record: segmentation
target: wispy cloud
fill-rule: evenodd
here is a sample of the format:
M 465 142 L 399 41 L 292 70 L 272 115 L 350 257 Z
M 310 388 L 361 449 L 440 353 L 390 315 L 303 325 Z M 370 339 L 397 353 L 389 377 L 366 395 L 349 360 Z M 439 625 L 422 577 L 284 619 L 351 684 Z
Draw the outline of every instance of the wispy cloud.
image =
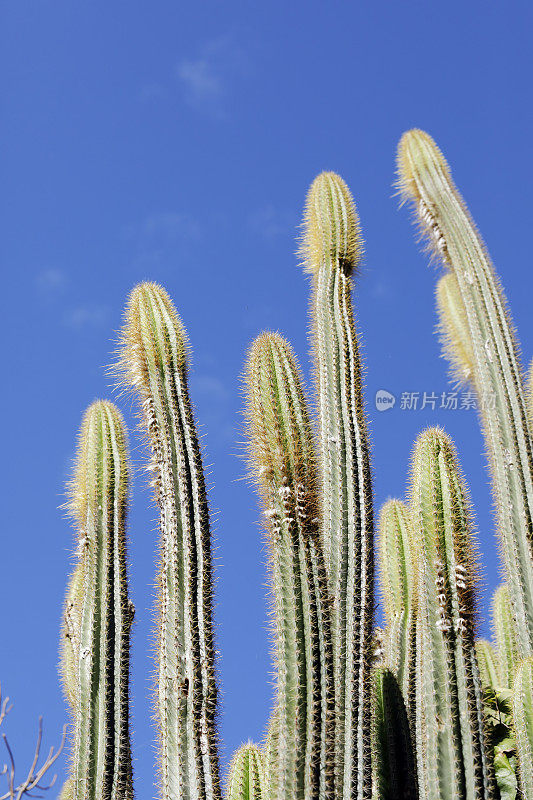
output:
M 42 271 L 36 276 L 35 281 L 36 287 L 41 291 L 47 294 L 56 294 L 63 290 L 67 283 L 67 277 L 63 270 L 53 268 L 49 268 Z
M 197 220 L 193 218 L 190 214 L 170 211 L 154 214 L 146 217 L 141 226 L 141 231 L 144 236 L 149 237 L 157 237 L 161 236 L 170 239 L 185 239 L 189 240 L 198 238 L 200 234 L 200 226 Z
M 66 311 L 63 318 L 63 324 L 68 328 L 75 330 L 80 330 L 90 328 L 100 328 L 107 324 L 109 313 L 109 307 L 102 305 L 81 305 Z
M 236 79 L 240 78 L 249 71 L 249 61 L 243 49 L 237 42 L 233 35 L 226 35 L 205 43 L 193 57 L 181 59 L 176 68 L 176 76 L 187 101 L 197 109 L 216 117 L 224 117 L 227 113 L 227 100 Z
M 275 239 L 281 236 L 290 235 L 294 235 L 296 224 L 296 219 L 290 213 L 276 209 L 273 205 L 269 205 L 250 214 L 249 221 L 250 228 L 258 235 L 267 240 Z

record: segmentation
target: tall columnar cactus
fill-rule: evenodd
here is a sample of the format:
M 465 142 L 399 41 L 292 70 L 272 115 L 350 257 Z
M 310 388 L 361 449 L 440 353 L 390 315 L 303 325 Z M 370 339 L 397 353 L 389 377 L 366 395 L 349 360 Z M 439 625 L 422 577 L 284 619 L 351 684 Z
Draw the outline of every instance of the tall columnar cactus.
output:
M 309 190 L 305 216 L 305 233 L 302 251 L 306 268 L 313 280 L 312 321 L 319 431 L 321 503 L 323 516 L 323 536 L 333 607 L 332 623 L 334 650 L 336 750 L 336 796 L 344 800 L 369 798 L 371 792 L 370 711 L 373 605 L 373 514 L 368 442 L 362 396 L 361 366 L 351 300 L 352 276 L 360 261 L 363 245 L 358 216 L 348 188 L 338 175 L 326 171 L 317 177 Z
M 383 507 L 380 514 L 379 533 L 379 562 L 385 614 L 387 622 L 384 634 L 385 661 L 395 675 L 409 709 L 413 706 L 416 668 L 416 638 L 418 563 L 412 517 L 409 509 L 402 503 L 396 500 L 390 500 Z
M 248 432 L 252 471 L 262 497 L 269 540 L 276 625 L 276 763 L 268 766 L 272 774 L 271 798 L 325 798 L 333 798 L 333 688 L 330 611 L 326 572 L 320 535 L 317 474 L 312 433 L 295 358 L 287 342 L 276 334 L 264 334 L 254 342 L 249 355 L 246 373 Z
M 129 730 L 128 684 L 129 680 L 129 645 L 133 608 L 127 594 L 125 523 L 128 494 L 128 454 L 124 424 L 119 411 L 109 402 L 97 401 L 85 412 L 80 433 L 75 473 L 70 490 L 70 509 L 75 522 L 77 539 L 77 561 L 68 590 L 63 619 L 62 676 L 71 708 L 74 725 L 74 743 L 72 763 L 72 778 L 65 788 L 77 800 L 129 800 L 132 796 L 132 775 Z
M 379 800 L 418 800 L 417 775 L 416 763 L 408 718 L 402 693 L 394 674 L 387 668 L 381 667 L 376 669 L 373 678 L 373 766 L 375 786 L 375 797 Z
M 492 617 L 494 633 L 500 667 L 500 686 L 512 689 L 516 670 L 519 660 L 519 649 L 512 610 L 512 606 L 507 585 L 504 583 L 495 590 L 492 605 Z
M 467 493 L 460 473 L 454 448 L 449 438 L 440 429 L 430 429 L 418 437 L 413 457 L 411 497 L 415 522 L 420 533 L 419 606 L 417 625 L 417 674 L 416 727 L 420 796 L 429 800 L 463 799 L 474 800 L 491 797 L 492 791 L 485 727 L 483 722 L 482 692 L 475 650 L 475 633 L 477 569 Z
M 518 765 L 519 783 L 524 799 L 529 800 L 533 797 L 533 658 L 530 657 L 521 662 L 516 674 L 513 690 L 513 717 Z
M 184 327 L 166 292 L 156 284 L 146 283 L 136 287 L 130 295 L 122 337 L 120 367 L 124 384 L 136 390 L 141 399 L 141 421 L 150 445 L 154 490 L 160 513 L 160 562 L 158 580 L 157 679 L 155 704 L 159 728 L 159 769 L 161 797 L 166 800 L 217 800 L 221 797 L 215 721 L 217 706 L 212 614 L 212 562 L 208 508 L 200 447 L 188 393 L 188 345 Z
M 240 747 L 236 752 L 233 758 L 230 771 L 227 793 L 228 800 L 267 800 L 267 787 L 265 778 L 264 759 L 263 755 L 258 747 L 249 743 Z
M 533 463 L 531 425 L 528 418 L 518 346 L 504 295 L 486 250 L 463 201 L 453 182 L 448 165 L 430 136 L 419 130 L 413 130 L 403 135 L 398 152 L 399 184 L 404 196 L 415 201 L 418 218 L 438 257 L 455 276 L 461 301 L 458 318 L 465 316 L 472 352 L 472 380 L 478 395 L 483 428 L 489 454 L 498 516 L 498 527 L 521 651 L 524 655 L 533 652 Z M 449 335 L 452 342 L 455 337 L 452 324 Z

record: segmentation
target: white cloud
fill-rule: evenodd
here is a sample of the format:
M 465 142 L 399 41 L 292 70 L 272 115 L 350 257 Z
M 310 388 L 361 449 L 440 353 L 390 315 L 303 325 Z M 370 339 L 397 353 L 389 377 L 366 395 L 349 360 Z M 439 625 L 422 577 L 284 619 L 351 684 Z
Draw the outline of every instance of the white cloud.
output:
M 74 330 L 80 330 L 88 328 L 100 328 L 106 324 L 109 316 L 109 307 L 102 305 L 83 305 L 71 309 L 66 312 L 63 319 L 64 326 Z
M 234 36 L 226 35 L 205 43 L 194 57 L 181 59 L 176 68 L 176 76 L 181 86 L 187 101 L 199 109 L 216 117 L 226 116 L 225 102 L 236 79 L 241 77 L 249 72 L 249 62 L 243 50 L 236 42 Z
M 67 282 L 67 278 L 64 272 L 61 270 L 53 268 L 45 269 L 37 275 L 35 281 L 37 288 L 44 292 L 51 294 L 53 293 L 57 293 L 63 289 Z
M 278 210 L 274 206 L 270 205 L 253 213 L 249 218 L 249 223 L 252 230 L 263 238 L 270 240 L 288 234 L 294 235 L 295 221 L 291 214 Z
M 144 219 L 141 228 L 142 234 L 147 237 L 152 237 L 163 236 L 169 239 L 196 239 L 200 233 L 200 227 L 197 221 L 190 215 L 186 213 L 176 212 L 164 212 L 150 215 Z

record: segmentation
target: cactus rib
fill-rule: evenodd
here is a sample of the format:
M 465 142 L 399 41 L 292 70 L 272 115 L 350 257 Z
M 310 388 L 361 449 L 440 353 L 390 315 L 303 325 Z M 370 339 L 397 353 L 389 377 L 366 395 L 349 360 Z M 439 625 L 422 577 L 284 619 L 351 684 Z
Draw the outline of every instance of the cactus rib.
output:
M 473 383 L 476 388 L 492 474 L 494 496 L 498 514 L 498 527 L 507 577 L 511 594 L 521 650 L 526 655 L 533 652 L 533 461 L 531 432 L 529 428 L 518 346 L 504 295 L 486 250 L 465 205 L 454 184 L 446 161 L 430 136 L 419 130 L 411 130 L 402 137 L 398 150 L 399 184 L 405 197 L 415 201 L 420 224 L 442 261 L 455 275 L 467 322 L 473 357 Z
M 128 459 L 125 429 L 120 412 L 108 401 L 95 401 L 86 412 L 81 426 L 75 474 L 71 484 L 69 506 L 75 522 L 78 541 L 78 561 L 69 587 L 63 621 L 63 680 L 72 709 L 75 724 L 72 783 L 75 800 L 129 800 L 132 796 L 132 776 L 129 729 L 129 644 L 133 607 L 127 596 L 125 523 L 128 488 Z
M 440 429 L 429 429 L 419 436 L 414 450 L 411 499 L 420 534 L 419 609 L 417 624 L 417 683 L 416 728 L 420 788 L 421 796 L 433 800 L 466 798 L 473 800 L 492 796 L 492 784 L 482 706 L 482 692 L 475 650 L 475 636 L 477 569 L 468 500 L 452 442 Z
M 333 699 L 330 613 L 325 566 L 319 532 L 316 467 L 311 430 L 295 358 L 287 342 L 276 334 L 264 334 L 254 341 L 249 355 L 246 374 L 248 431 L 252 470 L 263 500 L 270 547 L 272 580 L 277 628 L 277 732 L 276 763 L 268 766 L 273 775 L 271 797 L 331 798 L 334 776 L 332 771 L 333 745 Z
M 217 695 L 212 615 L 212 571 L 209 517 L 201 453 L 188 391 L 188 343 L 182 322 L 165 290 L 153 283 L 143 283 L 134 288 L 129 298 L 121 344 L 121 368 L 124 384 L 139 393 L 142 405 L 141 421 L 149 440 L 155 495 L 160 511 L 160 562 L 158 580 L 158 624 L 157 639 L 158 663 L 156 709 L 159 726 L 159 767 L 161 796 L 165 799 L 220 800 L 220 788 L 216 725 Z
M 357 213 L 347 186 L 337 174 L 326 172 L 316 178 L 309 190 L 305 215 L 305 233 L 302 250 L 306 271 L 312 274 L 313 294 L 311 308 L 320 442 L 321 498 L 323 517 L 323 538 L 333 605 L 332 623 L 334 644 L 336 747 L 336 797 L 344 800 L 369 798 L 371 793 L 370 692 L 366 689 L 371 683 L 373 602 L 373 515 L 369 451 L 362 395 L 362 371 L 351 300 L 352 274 L 362 255 L 362 238 Z

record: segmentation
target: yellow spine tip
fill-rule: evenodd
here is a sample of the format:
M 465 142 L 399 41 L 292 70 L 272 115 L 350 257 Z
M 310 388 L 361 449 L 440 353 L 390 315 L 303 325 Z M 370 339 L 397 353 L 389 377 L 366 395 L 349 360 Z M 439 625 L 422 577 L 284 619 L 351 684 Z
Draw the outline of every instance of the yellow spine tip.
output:
M 363 243 L 359 219 L 353 199 L 347 185 L 340 176 L 332 172 L 323 172 L 315 178 L 308 192 L 304 217 L 304 235 L 301 250 L 307 272 L 315 273 L 325 261 L 333 261 L 339 264 L 349 273 L 357 267 L 361 259 L 363 251 Z
M 75 521 L 83 528 L 89 507 L 98 502 L 98 495 L 101 488 L 101 471 L 104 442 L 112 438 L 116 442 L 122 462 L 125 468 L 121 477 L 123 481 L 127 471 L 127 446 L 124 420 L 121 413 L 115 405 L 109 401 L 100 399 L 93 402 L 85 411 L 80 428 L 73 477 L 68 486 L 68 496 L 66 507 Z
M 428 175 L 436 171 L 448 181 L 452 180 L 447 162 L 442 153 L 430 135 L 419 129 L 412 129 L 403 134 L 399 143 L 397 157 L 398 181 L 400 191 L 410 198 L 417 200 L 421 198 L 420 186 Z
M 150 382 L 150 372 L 169 365 L 174 369 L 187 370 L 189 363 L 189 346 L 184 326 L 169 295 L 163 287 L 154 282 L 143 282 L 134 287 L 128 299 L 124 315 L 124 322 L 119 345 L 119 359 L 116 367 L 121 383 L 128 388 L 148 391 Z

